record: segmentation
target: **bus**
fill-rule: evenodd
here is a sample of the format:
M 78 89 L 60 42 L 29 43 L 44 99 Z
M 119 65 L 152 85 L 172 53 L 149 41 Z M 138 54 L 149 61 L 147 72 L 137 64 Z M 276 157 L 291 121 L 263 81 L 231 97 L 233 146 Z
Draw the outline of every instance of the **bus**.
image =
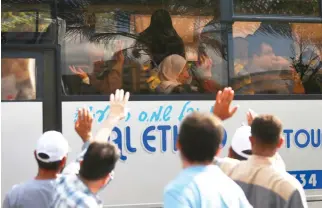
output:
M 88 106 L 94 116 L 94 132 L 109 113 L 109 94 L 119 87 L 131 93 L 130 111 L 127 116 L 113 131 L 108 140 L 116 143 L 122 154 L 115 171 L 115 179 L 100 195 L 106 207 L 162 207 L 163 188 L 181 169 L 179 157 L 175 144 L 180 123 L 184 116 L 193 111 L 211 112 L 216 92 L 226 86 L 231 86 L 235 92 L 234 105 L 240 106 L 235 116 L 224 122 L 225 134 L 221 156 L 227 156 L 229 145 L 234 132 L 246 119 L 246 112 L 251 109 L 258 113 L 274 114 L 282 120 L 285 143 L 280 153 L 286 164 L 287 169 L 304 187 L 310 207 L 322 207 L 322 167 L 319 160 L 322 156 L 322 0 L 119 0 L 31 0 L 27 1 L 13 0 L 2 0 L 1 5 L 1 125 L 2 133 L 1 145 L 2 159 L 1 198 L 15 184 L 31 178 L 36 174 L 36 164 L 33 153 L 37 139 L 45 130 L 60 130 L 68 140 L 72 149 L 67 160 L 72 161 L 79 152 L 82 144 L 74 129 L 77 108 Z M 166 70 L 163 60 L 174 53 L 186 59 L 185 73 Z

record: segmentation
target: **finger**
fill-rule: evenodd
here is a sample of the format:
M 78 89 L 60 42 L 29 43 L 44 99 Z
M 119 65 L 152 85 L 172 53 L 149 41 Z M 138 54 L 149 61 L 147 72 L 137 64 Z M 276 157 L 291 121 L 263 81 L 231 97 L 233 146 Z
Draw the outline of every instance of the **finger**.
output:
M 69 68 L 73 73 L 77 73 L 77 72 L 73 66 L 69 66 Z
M 85 121 L 86 117 L 86 108 L 83 108 L 82 111 L 82 121 Z
M 91 113 L 89 108 L 87 106 L 86 111 L 86 117 L 85 118 L 86 122 L 89 122 L 90 121 Z
M 118 88 L 115 93 L 115 102 L 119 102 L 120 95 L 120 91 Z
M 78 68 L 79 72 L 87 74 L 85 73 L 87 72 L 85 72 L 80 68 Z
M 115 97 L 113 93 L 111 93 L 110 96 L 110 103 L 113 103 L 115 99 Z
M 246 113 L 248 125 L 251 123 L 251 116 L 250 112 L 248 112 Z
M 88 112 L 88 120 L 86 120 L 90 123 L 92 123 L 93 119 L 93 115 L 91 111 L 89 109 Z
M 81 120 L 81 115 L 82 117 L 81 113 L 81 109 L 78 109 L 78 117 L 76 123 L 77 121 L 77 125 L 79 125 L 79 121 Z
M 119 101 L 123 102 L 124 96 L 124 91 L 125 90 L 121 89 L 119 95 L 120 96 Z
M 83 109 L 81 107 L 79 110 L 79 117 L 78 121 L 81 122 L 82 121 L 83 113 Z
M 228 88 L 225 88 L 222 94 L 221 100 L 222 102 L 226 102 L 228 98 L 229 90 Z
M 128 102 L 130 97 L 130 93 L 128 92 L 126 92 L 125 95 L 124 100 L 124 104 L 128 104 L 126 103 Z
M 84 120 L 86 123 L 89 119 L 89 112 L 88 108 L 84 108 Z
M 228 92 L 227 97 L 227 101 L 229 104 L 233 101 L 234 97 L 234 92 L 235 91 L 231 90 L 229 91 Z
M 220 103 L 221 102 L 222 92 L 220 89 L 217 93 L 216 98 L 216 103 Z
M 231 115 L 229 116 L 233 116 L 237 111 L 239 107 L 238 105 L 236 106 L 231 109 L 229 114 Z

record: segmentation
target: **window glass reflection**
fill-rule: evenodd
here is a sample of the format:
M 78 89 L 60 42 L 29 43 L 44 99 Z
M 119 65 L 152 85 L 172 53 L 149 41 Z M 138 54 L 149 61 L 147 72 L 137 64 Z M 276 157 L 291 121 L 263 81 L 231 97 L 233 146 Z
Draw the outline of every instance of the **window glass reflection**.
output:
M 319 16 L 319 0 L 234 0 L 234 12 L 237 14 L 253 14 L 281 15 L 308 16 Z
M 2 44 L 28 44 L 49 43 L 53 43 L 56 39 L 57 31 L 54 31 L 61 26 L 60 20 L 58 25 L 51 15 L 56 12 L 54 12 L 54 1 L 48 0 L 31 0 L 27 2 L 25 1 L 13 1 L 5 0 L 1 2 L 1 26 Z
M 36 98 L 36 76 L 35 63 L 35 59 L 23 58 L 2 58 L 1 61 L 1 100 L 32 100 Z
M 219 22 L 219 5 L 217 0 L 214 5 L 201 4 L 197 1 L 184 2 L 170 1 L 166 4 L 161 2 L 156 2 L 149 4 L 135 4 L 139 2 L 133 1 L 133 3 L 120 5 L 113 4 L 105 5 L 98 5 L 92 4 L 78 7 L 70 5 L 60 9 L 59 17 L 66 21 L 66 35 L 62 46 L 63 54 L 63 80 L 67 94 L 108 94 L 121 87 L 133 93 L 148 94 L 199 93 L 213 93 L 227 85 L 228 79 L 225 26 Z
M 247 94 L 266 93 L 289 94 L 314 94 L 322 92 L 322 84 L 321 80 L 322 70 L 322 58 L 321 54 L 322 48 L 322 24 L 286 23 L 270 23 L 248 22 L 235 22 L 233 26 L 234 46 L 234 72 L 231 73 L 233 85 L 237 93 Z M 244 51 L 248 52 L 246 56 Z

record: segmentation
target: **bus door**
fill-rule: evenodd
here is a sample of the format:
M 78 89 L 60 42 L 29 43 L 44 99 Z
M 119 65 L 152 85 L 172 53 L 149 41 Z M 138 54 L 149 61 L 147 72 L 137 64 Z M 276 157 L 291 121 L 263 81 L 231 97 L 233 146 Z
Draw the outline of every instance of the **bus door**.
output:
M 8 192 L 13 185 L 31 178 L 36 175 L 36 164 L 33 155 L 33 151 L 37 140 L 44 130 L 59 129 L 56 125 L 57 121 L 57 100 L 55 101 L 56 93 L 55 78 L 54 74 L 55 70 L 55 47 L 45 49 L 33 45 L 29 47 L 23 46 L 6 45 L 2 46 L 1 63 L 1 127 L 2 131 L 1 133 L 2 175 L 2 198 L 4 198 L 4 194 Z

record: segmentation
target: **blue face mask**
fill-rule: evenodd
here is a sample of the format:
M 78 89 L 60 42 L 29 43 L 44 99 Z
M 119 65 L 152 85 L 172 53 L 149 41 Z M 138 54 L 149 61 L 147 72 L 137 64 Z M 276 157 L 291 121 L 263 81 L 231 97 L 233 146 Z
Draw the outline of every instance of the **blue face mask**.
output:
M 114 172 L 113 170 L 110 174 L 110 177 L 107 183 L 106 183 L 101 187 L 99 192 L 103 191 L 106 187 L 109 183 L 110 185 L 110 183 L 114 178 Z

